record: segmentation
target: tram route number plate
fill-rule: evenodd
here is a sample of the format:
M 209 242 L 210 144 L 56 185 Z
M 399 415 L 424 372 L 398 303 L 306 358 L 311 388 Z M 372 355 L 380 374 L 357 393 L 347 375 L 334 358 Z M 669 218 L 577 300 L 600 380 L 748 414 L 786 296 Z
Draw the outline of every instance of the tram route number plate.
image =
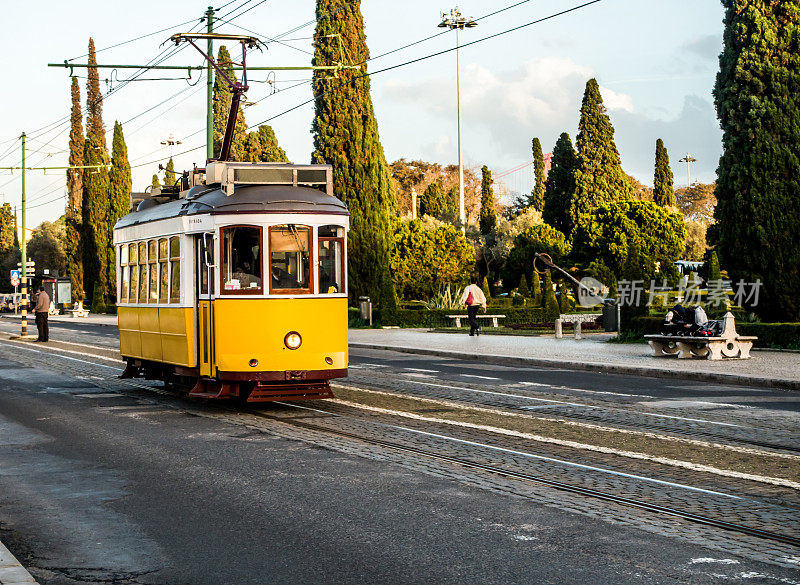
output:
M 306 371 L 285 371 L 285 380 L 304 380 L 306 377 Z

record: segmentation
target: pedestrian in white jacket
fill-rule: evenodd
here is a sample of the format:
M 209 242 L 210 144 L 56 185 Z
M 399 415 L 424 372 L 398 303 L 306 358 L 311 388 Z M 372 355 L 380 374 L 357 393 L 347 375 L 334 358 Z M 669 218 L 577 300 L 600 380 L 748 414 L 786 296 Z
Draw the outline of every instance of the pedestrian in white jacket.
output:
M 476 316 L 479 308 L 481 308 L 485 314 L 487 302 L 485 294 L 477 284 L 479 278 L 475 274 L 471 279 L 471 284 L 466 287 L 462 295 L 461 303 L 467 307 L 468 318 L 470 325 L 470 336 L 480 335 L 480 328 Z

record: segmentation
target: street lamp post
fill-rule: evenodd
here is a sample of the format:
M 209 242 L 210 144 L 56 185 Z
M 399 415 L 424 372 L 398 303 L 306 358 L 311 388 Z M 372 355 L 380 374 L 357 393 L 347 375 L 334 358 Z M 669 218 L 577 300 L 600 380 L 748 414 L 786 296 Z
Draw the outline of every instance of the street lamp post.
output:
M 459 31 L 465 28 L 473 28 L 477 26 L 477 22 L 471 18 L 466 18 L 462 16 L 457 6 L 448 13 L 441 13 L 441 23 L 437 26 L 456 30 L 457 82 L 458 154 L 459 188 L 459 218 L 461 223 L 462 231 L 465 231 L 466 224 L 463 171 L 462 133 L 461 114 L 460 89 L 460 64 Z
M 691 186 L 690 175 L 690 164 L 693 162 L 697 162 L 697 160 L 688 153 L 687 153 L 685 157 L 679 160 L 679 162 L 685 162 L 687 165 L 687 188 Z
M 161 141 L 161 145 L 168 145 L 170 149 L 170 159 L 173 155 L 173 149 L 174 145 L 179 145 L 183 143 L 179 140 L 176 140 L 173 134 L 171 132 L 169 136 L 166 140 Z

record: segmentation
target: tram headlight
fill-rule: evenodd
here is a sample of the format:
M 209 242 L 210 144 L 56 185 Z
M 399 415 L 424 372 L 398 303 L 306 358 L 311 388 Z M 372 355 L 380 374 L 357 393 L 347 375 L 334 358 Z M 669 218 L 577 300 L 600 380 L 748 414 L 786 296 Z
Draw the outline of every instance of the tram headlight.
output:
M 302 339 L 299 333 L 293 331 L 288 333 L 287 333 L 284 339 L 284 343 L 287 348 L 291 350 L 294 350 L 300 347 L 302 343 Z

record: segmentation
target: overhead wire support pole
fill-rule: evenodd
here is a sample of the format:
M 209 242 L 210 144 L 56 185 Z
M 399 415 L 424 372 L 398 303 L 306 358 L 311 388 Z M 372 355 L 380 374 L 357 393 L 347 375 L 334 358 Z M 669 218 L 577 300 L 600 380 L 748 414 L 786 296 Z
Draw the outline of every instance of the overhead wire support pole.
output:
M 206 98 L 207 102 L 206 139 L 206 161 L 213 159 L 214 153 L 213 137 L 214 125 L 213 98 L 213 85 L 212 66 L 210 62 L 206 64 L 207 78 L 207 93 Z M 210 5 L 206 13 L 207 25 L 207 31 L 209 38 L 207 42 L 207 53 L 213 56 L 213 39 L 209 37 L 213 34 L 213 21 L 215 12 Z
M 27 237 L 26 226 L 26 179 L 25 174 L 26 148 L 26 135 L 23 131 L 21 135 L 22 153 L 21 197 L 21 218 L 22 230 L 20 239 L 21 259 L 21 313 L 22 317 L 21 324 L 21 333 L 20 337 L 23 339 L 27 338 L 27 258 L 26 241 Z

